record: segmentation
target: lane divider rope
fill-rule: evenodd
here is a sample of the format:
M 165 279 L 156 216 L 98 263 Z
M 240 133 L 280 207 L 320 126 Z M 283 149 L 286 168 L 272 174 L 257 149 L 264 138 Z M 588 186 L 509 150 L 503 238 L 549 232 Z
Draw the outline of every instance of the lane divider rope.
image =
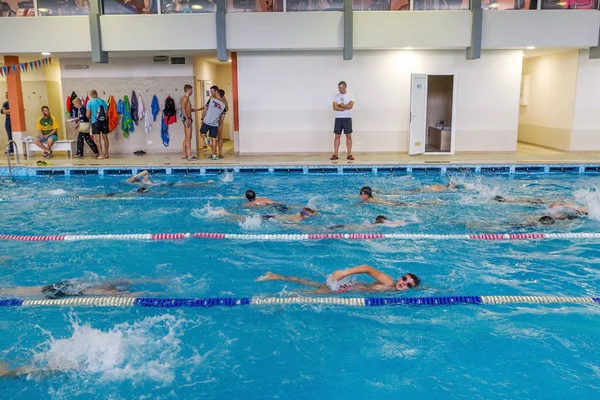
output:
M 169 298 L 119 297 L 114 296 L 110 297 L 76 297 L 60 299 L 48 299 L 34 300 L 6 299 L 0 300 L 0 306 L 11 307 L 48 306 L 63 307 L 84 306 L 107 307 L 125 307 L 178 308 L 182 307 L 193 308 L 228 307 L 250 305 L 258 306 L 265 305 L 288 305 L 297 304 L 301 305 L 318 304 L 360 307 L 368 307 L 400 305 L 431 306 L 505 304 L 600 304 L 600 298 L 588 297 L 542 296 L 452 296 L 430 297 L 357 297 L 352 298 L 336 297 L 308 297 L 304 296 L 283 298 L 279 297 L 223 298 Z
M 480 234 L 408 234 L 370 233 L 339 233 L 317 234 L 240 234 L 209 232 L 201 232 L 199 233 L 157 233 L 135 234 L 95 234 L 73 235 L 66 234 L 56 235 L 18 235 L 0 234 L 0 240 L 32 242 L 45 241 L 70 241 L 103 240 L 119 240 L 123 241 L 146 240 L 158 241 L 171 240 L 178 240 L 194 238 L 203 239 L 254 240 L 267 241 L 294 241 L 317 240 L 379 240 L 383 239 L 406 240 L 466 240 L 489 241 L 538 240 L 563 239 L 600 239 L 600 233 L 589 232 L 584 233 L 516 233 Z

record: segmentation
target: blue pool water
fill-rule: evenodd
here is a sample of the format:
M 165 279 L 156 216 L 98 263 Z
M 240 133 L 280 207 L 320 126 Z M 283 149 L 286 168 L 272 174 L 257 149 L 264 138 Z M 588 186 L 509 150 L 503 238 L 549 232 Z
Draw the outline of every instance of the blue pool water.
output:
M 1 361 L 12 367 L 31 365 L 56 371 L 15 379 L 0 379 L 0 398 L 108 398 L 112 399 L 241 398 L 319 398 L 532 399 L 597 398 L 600 387 L 600 305 L 527 305 L 521 304 L 438 307 L 405 307 L 351 308 L 324 306 L 276 306 L 194 309 L 96 308 L 8 308 L 0 310 Z M 390 219 L 412 222 L 405 227 L 364 229 L 360 232 L 478 233 L 515 231 L 509 224 L 549 213 L 545 205 L 500 204 L 489 200 L 497 194 L 509 198 L 537 197 L 547 201 L 570 200 L 589 207 L 591 217 L 538 228 L 521 228 L 518 232 L 599 232 L 599 176 L 568 174 L 542 175 L 457 175 L 466 189 L 451 193 L 409 194 L 410 189 L 447 181 L 448 177 L 431 175 L 282 176 L 241 175 L 155 176 L 158 182 L 216 181 L 199 187 L 152 187 L 148 198 L 79 200 L 74 197 L 127 192 L 137 188 L 124 183 L 124 177 L 43 177 L 0 182 L 0 233 L 28 235 L 175 232 L 270 233 L 327 233 L 331 224 L 362 224 L 383 213 Z M 368 263 L 395 277 L 409 271 L 421 276 L 423 288 L 399 296 L 494 295 L 529 295 L 600 296 L 600 251 L 596 240 L 563 240 L 500 242 L 450 241 L 335 241 L 273 242 L 188 239 L 179 241 L 0 242 L 1 288 L 47 284 L 73 278 L 84 284 L 124 278 L 151 281 L 137 284 L 134 290 L 172 297 L 249 297 L 255 295 L 290 296 L 304 292 L 300 285 L 254 281 L 267 271 L 324 281 L 333 270 Z M 256 212 L 239 207 L 247 187 L 272 198 L 285 198 L 291 213 L 309 204 L 321 214 L 299 226 L 259 220 Z M 358 190 L 365 185 L 372 186 L 378 195 L 406 195 L 401 201 L 420 203 L 420 208 L 358 204 Z M 244 217 L 229 219 L 213 216 L 220 207 Z

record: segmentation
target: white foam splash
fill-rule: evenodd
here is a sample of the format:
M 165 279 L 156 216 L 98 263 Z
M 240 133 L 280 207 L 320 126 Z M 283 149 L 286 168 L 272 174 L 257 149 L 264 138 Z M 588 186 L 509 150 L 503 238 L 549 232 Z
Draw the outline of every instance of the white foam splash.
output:
M 106 330 L 95 328 L 88 323 L 82 323 L 75 314 L 70 314 L 72 336 L 57 340 L 48 332 L 49 339 L 41 345 L 42 351 L 35 353 L 33 361 L 35 369 L 68 372 L 76 374 L 99 374 L 99 379 L 111 381 L 126 380 L 140 381 L 149 380 L 165 384 L 171 383 L 175 376 L 175 366 L 180 350 L 180 338 L 183 333 L 183 320 L 168 314 L 145 318 L 139 322 L 118 324 Z
M 255 230 L 260 228 L 262 223 L 262 219 L 260 215 L 256 214 L 255 215 L 244 218 L 238 221 L 238 224 L 242 229 L 247 230 Z
M 234 172 L 232 171 L 228 171 L 221 175 L 219 178 L 220 181 L 226 183 L 233 182 L 234 180 Z
M 67 193 L 68 192 L 63 189 L 56 189 L 54 190 L 50 190 L 46 192 L 49 194 L 55 196 L 63 195 Z
M 581 189 L 574 192 L 574 197 L 577 203 L 585 205 L 588 209 L 588 217 L 593 220 L 600 221 L 600 187 L 594 187 L 587 189 Z
M 193 209 L 190 214 L 192 217 L 200 219 L 211 218 L 220 218 L 224 216 L 225 211 L 223 207 L 212 207 L 209 202 L 201 209 Z

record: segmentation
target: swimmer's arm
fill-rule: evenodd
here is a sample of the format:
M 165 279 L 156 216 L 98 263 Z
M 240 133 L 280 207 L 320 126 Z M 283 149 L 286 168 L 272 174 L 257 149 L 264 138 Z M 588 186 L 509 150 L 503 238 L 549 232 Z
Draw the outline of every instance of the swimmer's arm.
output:
M 383 225 L 394 227 L 403 226 L 405 226 L 409 224 L 409 222 L 403 221 L 392 221 L 390 222 L 384 223 Z
M 127 179 L 127 182 L 132 183 L 134 183 L 134 180 L 139 178 L 144 177 L 147 179 L 148 175 L 148 171 L 146 170 L 145 170 Z
M 551 209 L 557 207 L 561 207 L 566 208 L 583 213 L 587 213 L 588 211 L 586 207 L 579 206 L 575 204 L 567 202 L 556 202 L 549 205 L 550 210 Z
M 348 276 L 355 275 L 363 274 L 367 274 L 380 283 L 384 285 L 389 286 L 394 285 L 394 281 L 392 277 L 368 265 L 362 265 L 354 267 L 348 269 L 335 271 L 332 275 L 332 279 L 340 280 Z

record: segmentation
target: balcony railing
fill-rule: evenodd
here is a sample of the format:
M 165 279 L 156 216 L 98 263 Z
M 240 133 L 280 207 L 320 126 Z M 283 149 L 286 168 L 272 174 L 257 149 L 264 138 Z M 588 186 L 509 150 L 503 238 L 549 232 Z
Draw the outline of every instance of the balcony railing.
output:
M 212 13 L 216 11 L 215 0 L 102 0 L 103 12 L 108 15 L 123 14 L 169 14 Z M 0 0 L 0 17 L 64 16 L 77 15 L 86 15 L 90 12 L 88 0 Z M 319 11 L 341 11 L 343 7 L 343 0 L 227 0 L 227 12 L 296 12 Z M 353 9 L 359 11 L 402 11 L 469 10 L 469 0 L 353 0 Z M 483 0 L 482 8 L 486 10 L 598 10 L 598 0 Z

